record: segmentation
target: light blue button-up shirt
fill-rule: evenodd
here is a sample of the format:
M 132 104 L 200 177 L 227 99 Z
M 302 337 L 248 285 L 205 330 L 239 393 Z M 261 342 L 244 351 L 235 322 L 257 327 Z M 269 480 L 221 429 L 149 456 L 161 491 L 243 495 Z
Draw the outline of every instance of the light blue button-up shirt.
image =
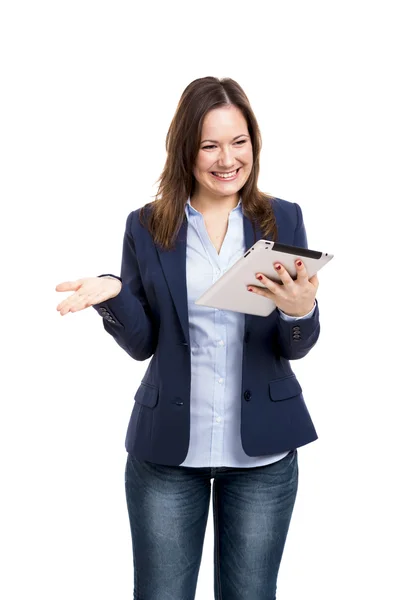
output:
M 181 466 L 196 467 L 257 467 L 277 461 L 286 456 L 288 452 L 271 455 L 251 457 L 244 452 L 241 442 L 240 426 L 241 422 L 241 388 L 243 341 L 245 317 L 243 313 L 222 310 L 196 305 L 195 300 L 241 257 L 246 252 L 243 223 L 242 203 L 240 198 L 238 205 L 229 213 L 228 229 L 219 254 L 210 240 L 202 214 L 192 207 L 189 196 L 185 208 L 188 222 L 186 263 L 189 329 L 191 352 L 190 440 L 188 454 Z M 280 312 L 281 317 L 292 321 L 297 319 Z M 313 310 L 302 318 L 310 317 L 315 309 L 315 304 Z

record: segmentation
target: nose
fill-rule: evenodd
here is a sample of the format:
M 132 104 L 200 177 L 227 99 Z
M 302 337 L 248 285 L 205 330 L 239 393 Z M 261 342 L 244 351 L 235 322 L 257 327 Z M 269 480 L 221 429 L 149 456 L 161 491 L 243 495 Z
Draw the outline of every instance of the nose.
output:
M 234 156 L 234 151 L 230 148 L 226 148 L 221 150 L 221 152 L 218 163 L 225 170 L 229 170 L 229 168 L 233 168 L 236 162 Z

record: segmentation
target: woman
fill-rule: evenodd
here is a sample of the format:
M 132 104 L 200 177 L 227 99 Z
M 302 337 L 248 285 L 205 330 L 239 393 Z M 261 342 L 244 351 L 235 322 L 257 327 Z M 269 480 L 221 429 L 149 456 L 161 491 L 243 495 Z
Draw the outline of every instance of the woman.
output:
M 288 361 L 304 357 L 316 343 L 320 333 L 316 275 L 309 279 L 302 261 L 296 260 L 297 277 L 295 281 L 281 265 L 275 265 L 282 282 L 278 284 L 259 273 L 260 286 L 249 286 L 249 291 L 274 299 L 276 310 L 267 318 L 195 305 L 194 301 L 258 239 L 270 239 L 305 248 L 308 242 L 299 205 L 262 194 L 257 187 L 261 139 L 257 122 L 243 89 L 233 80 L 206 77 L 194 81 L 184 90 L 167 135 L 167 157 L 156 200 L 129 214 L 123 241 L 121 279 L 108 274 L 57 285 L 57 291 L 76 291 L 57 306 L 62 315 L 91 306 L 102 316 L 104 328 L 134 360 L 151 359 L 138 389 L 126 437 L 127 461 L 125 475 L 127 503 L 132 536 L 135 586 L 134 597 L 138 600 L 194 600 L 208 513 L 212 478 L 215 544 L 214 567 L 215 598 L 219 600 L 275 600 L 278 572 L 297 492 L 298 479 L 297 448 L 318 439 L 299 385 Z

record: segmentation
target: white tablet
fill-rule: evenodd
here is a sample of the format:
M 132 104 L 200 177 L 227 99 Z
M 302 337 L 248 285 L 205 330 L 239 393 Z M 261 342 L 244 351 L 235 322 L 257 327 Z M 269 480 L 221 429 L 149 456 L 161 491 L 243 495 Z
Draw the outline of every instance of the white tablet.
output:
M 256 277 L 256 273 L 261 273 L 277 283 L 283 283 L 273 266 L 276 261 L 284 266 L 293 279 L 297 279 L 297 273 L 294 261 L 299 258 L 304 262 L 309 279 L 333 258 L 333 254 L 325 253 L 308 249 L 287 245 L 267 240 L 259 240 L 225 273 L 199 298 L 194 303 L 198 305 L 262 316 L 269 316 L 276 308 L 275 302 L 258 294 L 250 293 L 247 289 L 248 284 L 265 287 Z

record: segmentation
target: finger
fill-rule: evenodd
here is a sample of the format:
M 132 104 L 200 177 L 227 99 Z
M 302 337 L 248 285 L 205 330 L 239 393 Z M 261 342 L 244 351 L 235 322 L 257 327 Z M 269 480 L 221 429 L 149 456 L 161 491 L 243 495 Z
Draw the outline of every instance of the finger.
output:
M 57 306 L 57 310 L 63 311 L 64 313 L 69 311 L 70 310 L 79 306 L 83 303 L 80 301 L 88 295 L 86 294 L 80 294 L 79 292 L 75 292 L 77 293 L 72 294 L 65 299 Z
M 276 271 L 285 285 L 289 285 L 294 283 L 293 279 L 289 273 L 282 264 L 278 262 L 274 264 L 274 267 Z
M 318 290 L 319 283 L 317 275 L 315 274 L 309 279 L 310 283 L 312 283 Z
M 57 291 L 71 291 L 79 289 L 80 285 L 82 284 L 82 280 L 76 280 L 74 281 L 69 281 L 63 282 L 57 285 L 55 289 Z
M 306 268 L 302 260 L 298 258 L 298 259 L 295 260 L 295 265 L 297 273 L 297 280 L 301 283 L 308 281 L 308 276 Z
M 56 307 L 57 311 L 59 311 L 61 315 L 63 315 L 70 311 L 73 308 L 74 304 L 65 300 Z
M 283 287 L 282 286 L 282 285 L 273 281 L 261 273 L 256 273 L 256 277 L 262 284 L 266 286 L 269 291 L 274 294 L 278 293 L 279 288 Z M 258 287 L 256 286 L 251 286 L 256 288 Z M 260 289 L 265 289 L 263 288 L 257 288 Z
M 273 298 L 275 294 L 267 289 L 266 289 L 252 284 L 247 286 L 248 291 L 251 292 L 261 295 L 267 298 L 271 299 Z
M 94 304 L 98 304 L 108 297 L 102 292 L 93 292 L 91 293 L 82 294 L 76 293 L 70 296 L 57 306 L 57 310 L 59 310 L 62 315 L 66 314 L 69 312 L 76 312 L 84 309 L 94 305 Z
M 77 312 L 83 310 L 88 307 L 88 305 L 80 303 L 81 304 L 76 304 L 71 307 L 70 310 L 72 312 Z
M 82 310 L 87 307 L 86 303 L 82 302 L 76 302 L 72 303 L 65 303 L 60 309 L 60 314 L 63 315 L 67 314 L 69 312 L 76 312 Z
M 64 300 L 57 305 L 56 310 L 61 312 L 66 310 L 64 309 L 68 308 L 68 310 L 71 303 L 68 300 L 70 299 L 68 298 Z
M 80 306 L 74 305 L 70 307 L 66 307 L 63 311 L 59 311 L 61 312 L 59 313 L 63 315 L 66 314 L 69 312 L 74 313 L 84 309 L 86 307 L 82 306 Z
M 294 283 L 292 278 L 285 268 L 279 263 L 275 263 L 274 267 L 276 272 L 281 279 L 284 285 L 289 285 Z M 275 291 L 271 286 L 271 284 L 276 287 L 276 291 L 277 290 L 282 287 L 282 284 L 274 282 L 261 273 L 257 273 L 256 276 L 261 282 L 267 284 L 269 289 Z

